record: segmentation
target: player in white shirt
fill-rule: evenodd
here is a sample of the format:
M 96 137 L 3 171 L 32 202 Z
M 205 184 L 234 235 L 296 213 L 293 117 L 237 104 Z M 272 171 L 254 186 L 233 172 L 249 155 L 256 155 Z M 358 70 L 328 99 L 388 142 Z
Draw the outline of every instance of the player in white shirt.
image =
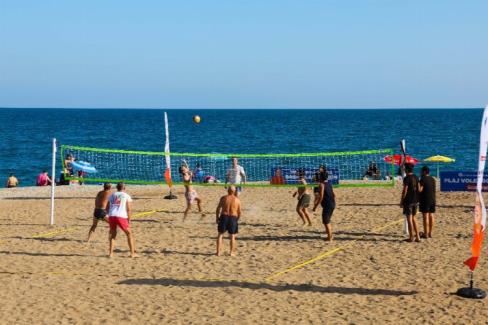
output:
M 135 252 L 135 247 L 133 235 L 130 226 L 132 199 L 129 194 L 125 193 L 125 187 L 124 183 L 117 183 L 117 192 L 115 192 L 110 196 L 108 204 L 108 210 L 110 230 L 109 257 L 113 257 L 113 253 L 116 235 L 117 235 L 117 227 L 119 227 L 123 230 L 127 237 L 128 243 L 130 250 L 130 256 L 134 258 L 139 256 Z
M 239 165 L 238 164 L 238 160 L 235 156 L 232 159 L 232 167 L 227 170 L 226 181 L 226 186 L 228 182 L 229 183 L 236 186 L 235 196 L 236 195 L 237 197 L 242 190 L 242 188 L 238 185 L 242 184 L 246 184 L 246 175 L 243 167 Z

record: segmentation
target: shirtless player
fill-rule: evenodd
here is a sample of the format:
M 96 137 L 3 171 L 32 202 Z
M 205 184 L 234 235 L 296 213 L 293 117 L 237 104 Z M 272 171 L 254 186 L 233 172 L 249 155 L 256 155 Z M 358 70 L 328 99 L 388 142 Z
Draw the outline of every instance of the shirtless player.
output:
M 220 256 L 224 233 L 229 231 L 230 237 L 230 256 L 236 256 L 236 236 L 238 232 L 238 221 L 241 216 L 241 206 L 240 199 L 235 195 L 236 191 L 236 187 L 232 185 L 228 187 L 228 195 L 222 196 L 216 210 L 216 222 L 218 226 L 217 251 L 215 255 Z
M 104 190 L 99 192 L 96 197 L 95 202 L 95 207 L 94 212 L 93 223 L 89 231 L 88 238 L 87 242 L 89 242 L 98 225 L 98 222 L 102 220 L 108 223 L 107 212 L 107 208 L 108 200 L 111 194 L 111 183 L 104 183 Z

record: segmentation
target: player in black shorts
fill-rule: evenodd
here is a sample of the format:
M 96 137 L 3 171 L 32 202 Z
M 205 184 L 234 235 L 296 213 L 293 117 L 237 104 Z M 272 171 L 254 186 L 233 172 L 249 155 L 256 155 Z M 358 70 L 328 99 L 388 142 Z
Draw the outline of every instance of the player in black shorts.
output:
M 98 193 L 95 200 L 95 207 L 93 217 L 93 223 L 89 231 L 88 238 L 88 243 L 91 238 L 97 227 L 99 221 L 104 221 L 108 223 L 107 212 L 107 208 L 108 200 L 112 192 L 110 183 L 105 183 L 103 190 Z
M 434 220 L 434 215 L 436 207 L 436 182 L 434 178 L 429 175 L 430 171 L 428 166 L 422 166 L 422 175 L 420 180 L 419 197 L 419 203 L 420 211 L 423 216 L 423 221 L 424 233 L 421 234 L 421 237 L 426 238 L 432 238 L 432 232 Z
M 409 164 L 405 164 L 405 170 L 407 174 L 403 180 L 403 189 L 401 198 L 400 205 L 403 209 L 403 213 L 406 217 L 408 222 L 409 238 L 407 241 L 412 242 L 414 241 L 413 235 L 415 231 L 415 242 L 419 242 L 420 240 L 417 223 L 415 217 L 417 213 L 418 198 L 419 182 L 417 176 L 413 174 L 413 165 Z
M 331 218 L 336 206 L 335 194 L 332 187 L 331 183 L 327 181 L 328 176 L 324 167 L 324 171 L 320 177 L 322 182 L 320 188 L 320 203 L 323 209 L 322 212 L 322 219 L 325 229 L 327 236 L 325 239 L 327 241 L 332 241 L 333 237 L 332 235 Z M 315 203 L 314 206 L 313 211 L 315 211 L 319 203 Z

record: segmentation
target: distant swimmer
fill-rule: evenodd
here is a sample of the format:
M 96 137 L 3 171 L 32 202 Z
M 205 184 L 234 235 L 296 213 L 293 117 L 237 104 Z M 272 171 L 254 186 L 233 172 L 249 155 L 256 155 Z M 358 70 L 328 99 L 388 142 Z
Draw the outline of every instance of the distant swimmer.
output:
M 14 174 L 10 174 L 7 180 L 6 185 L 7 188 L 13 188 L 18 186 L 19 182 L 17 178 L 16 178 Z
M 302 220 L 304 226 L 307 222 L 310 227 L 312 224 L 309 216 L 307 210 L 310 204 L 311 198 L 310 194 L 308 193 L 307 184 L 303 170 L 299 170 L 297 174 L 299 178 L 298 182 L 299 186 L 296 192 L 294 192 L 293 197 L 298 196 L 298 204 L 297 202 L 296 211 Z
M 323 209 L 322 212 L 322 221 L 324 225 L 327 236 L 325 239 L 327 241 L 332 241 L 333 239 L 331 223 L 331 218 L 336 207 L 336 196 L 333 190 L 332 183 L 327 181 L 328 176 L 326 172 L 325 172 L 320 175 L 321 184 L 320 185 L 320 190 L 319 201 Z M 319 203 L 315 203 L 313 211 L 315 211 Z
M 232 160 L 232 167 L 227 170 L 226 179 L 226 186 L 228 182 L 230 185 L 235 185 L 236 187 L 235 195 L 238 196 L 242 189 L 240 185 L 241 184 L 245 184 L 246 182 L 246 174 L 243 167 L 238 164 L 238 160 L 237 157 L 233 157 Z
M 185 220 L 188 214 L 191 209 L 191 205 L 196 201 L 199 212 L 201 213 L 202 211 L 201 205 L 202 201 L 198 196 L 197 192 L 192 186 L 192 174 L 185 162 L 185 164 L 181 166 L 179 170 L 182 177 L 185 189 L 186 209 L 184 213 L 184 218 Z M 204 216 L 202 213 L 202 217 Z
M 401 198 L 400 205 L 403 209 L 403 213 L 407 219 L 408 224 L 409 238 L 406 240 L 413 243 L 414 239 L 414 231 L 415 233 L 415 241 L 418 242 L 420 241 L 419 233 L 417 223 L 415 217 L 417 213 L 418 198 L 419 182 L 417 176 L 413 172 L 413 166 L 410 164 L 405 164 L 406 175 L 403 180 L 403 189 Z
M 93 223 L 89 231 L 87 242 L 89 242 L 91 238 L 97 227 L 99 221 L 104 221 L 108 223 L 107 210 L 109 198 L 112 193 L 110 188 L 112 187 L 110 183 L 104 183 L 103 190 L 98 193 L 95 199 L 95 207 L 93 217 Z
M 235 194 L 236 190 L 235 186 L 232 185 L 228 187 L 228 195 L 222 196 L 216 210 L 216 222 L 218 226 L 217 251 L 215 255 L 220 256 L 223 239 L 223 237 L 226 231 L 230 234 L 230 256 L 236 256 L 236 236 L 238 232 L 238 221 L 241 216 L 241 203 L 239 198 Z
M 419 205 L 420 211 L 423 216 L 423 222 L 424 232 L 420 237 L 427 238 L 432 238 L 432 234 L 434 219 L 434 215 L 436 208 L 436 182 L 434 178 L 430 175 L 430 171 L 428 166 L 424 166 L 422 169 L 422 175 L 420 180 L 419 197 Z
M 117 183 L 117 191 L 112 194 L 109 198 L 109 208 L 108 208 L 110 232 L 109 257 L 113 256 L 116 234 L 117 236 L 117 227 L 120 227 L 127 237 L 131 257 L 138 257 L 135 251 L 134 237 L 133 236 L 130 225 L 132 209 L 132 199 L 130 195 L 125 192 L 125 187 L 124 183 Z

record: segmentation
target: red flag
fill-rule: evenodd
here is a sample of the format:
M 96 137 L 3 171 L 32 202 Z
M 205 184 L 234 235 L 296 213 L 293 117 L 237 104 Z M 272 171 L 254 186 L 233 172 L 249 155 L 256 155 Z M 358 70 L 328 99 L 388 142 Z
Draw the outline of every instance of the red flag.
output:
M 472 272 L 474 271 L 481 252 L 482 244 L 485 232 L 487 215 L 482 193 L 482 188 L 483 178 L 486 161 L 486 157 L 488 146 L 488 105 L 484 111 L 481 127 L 480 138 L 480 151 L 479 155 L 477 179 L 477 186 L 475 202 L 474 215 L 473 240 L 471 246 L 471 252 L 472 256 L 468 259 L 464 261 L 464 264 L 468 266 Z
M 169 168 L 167 168 L 165 172 L 165 180 L 169 187 L 171 188 L 172 186 L 171 172 Z

